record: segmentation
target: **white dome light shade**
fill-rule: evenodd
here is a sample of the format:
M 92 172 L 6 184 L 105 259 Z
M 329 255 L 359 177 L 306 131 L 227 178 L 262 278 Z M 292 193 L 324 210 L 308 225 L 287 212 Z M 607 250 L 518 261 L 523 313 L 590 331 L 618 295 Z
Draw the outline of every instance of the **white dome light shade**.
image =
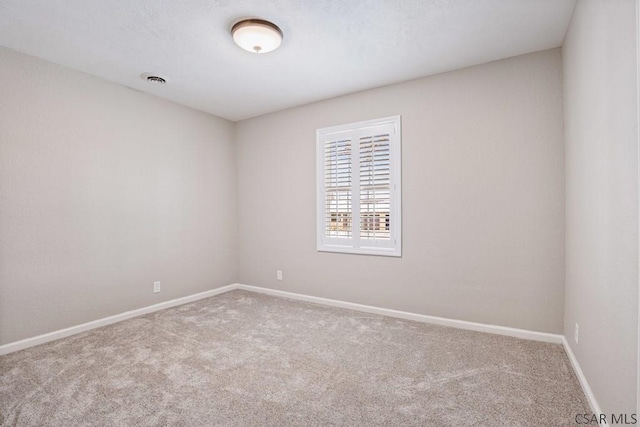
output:
M 234 40 L 237 45 L 246 50 L 253 53 L 268 53 L 278 48 L 282 42 L 283 34 L 281 30 L 274 24 L 267 21 L 255 19 L 250 19 L 236 23 L 232 28 L 231 32 Z

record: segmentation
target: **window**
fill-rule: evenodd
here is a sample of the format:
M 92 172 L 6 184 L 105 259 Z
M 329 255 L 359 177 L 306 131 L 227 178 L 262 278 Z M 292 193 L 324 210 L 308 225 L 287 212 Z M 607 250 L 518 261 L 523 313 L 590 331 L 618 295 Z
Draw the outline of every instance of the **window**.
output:
M 401 149 L 400 116 L 386 118 L 321 129 L 317 131 L 317 247 L 319 251 L 396 256 L 401 256 Z

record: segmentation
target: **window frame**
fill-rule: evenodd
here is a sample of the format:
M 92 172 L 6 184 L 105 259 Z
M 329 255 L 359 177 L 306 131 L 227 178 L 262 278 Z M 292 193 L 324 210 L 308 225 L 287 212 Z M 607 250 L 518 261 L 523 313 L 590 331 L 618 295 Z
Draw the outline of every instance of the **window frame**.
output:
M 402 225 L 401 198 L 402 194 L 401 177 L 401 115 L 381 118 L 316 129 L 316 221 L 317 251 L 338 253 L 402 257 Z M 366 239 L 361 238 L 360 204 L 359 167 L 359 142 L 361 137 L 372 135 L 371 128 L 391 125 L 393 132 L 389 132 L 390 162 L 389 169 L 390 175 L 389 192 L 390 196 L 389 217 L 390 236 L 388 244 L 380 239 L 375 245 L 366 245 Z M 352 147 L 351 164 L 352 178 L 358 175 L 351 183 L 351 194 L 352 224 L 351 237 L 326 237 L 326 229 L 328 222 L 326 216 L 325 161 L 325 143 L 335 138 L 346 138 L 350 138 Z M 358 156 L 353 155 L 358 152 Z

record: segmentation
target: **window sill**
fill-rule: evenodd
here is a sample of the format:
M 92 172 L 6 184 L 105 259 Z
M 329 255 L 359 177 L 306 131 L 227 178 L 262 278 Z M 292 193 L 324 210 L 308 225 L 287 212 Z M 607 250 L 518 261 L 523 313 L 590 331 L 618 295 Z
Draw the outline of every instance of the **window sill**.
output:
M 327 245 L 316 248 L 318 252 L 343 253 L 345 254 L 360 255 L 388 256 L 393 257 L 401 257 L 402 255 L 401 250 L 396 248 L 374 248 L 364 247 L 358 248 L 339 246 L 330 246 Z

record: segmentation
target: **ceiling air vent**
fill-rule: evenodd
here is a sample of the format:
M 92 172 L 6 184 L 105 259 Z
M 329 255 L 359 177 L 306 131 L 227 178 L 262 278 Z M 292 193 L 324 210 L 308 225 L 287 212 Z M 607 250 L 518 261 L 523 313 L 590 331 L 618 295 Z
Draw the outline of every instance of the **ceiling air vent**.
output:
M 167 83 L 169 79 L 165 76 L 157 74 L 151 73 L 143 73 L 141 76 L 142 79 L 146 81 L 155 85 L 163 85 Z

